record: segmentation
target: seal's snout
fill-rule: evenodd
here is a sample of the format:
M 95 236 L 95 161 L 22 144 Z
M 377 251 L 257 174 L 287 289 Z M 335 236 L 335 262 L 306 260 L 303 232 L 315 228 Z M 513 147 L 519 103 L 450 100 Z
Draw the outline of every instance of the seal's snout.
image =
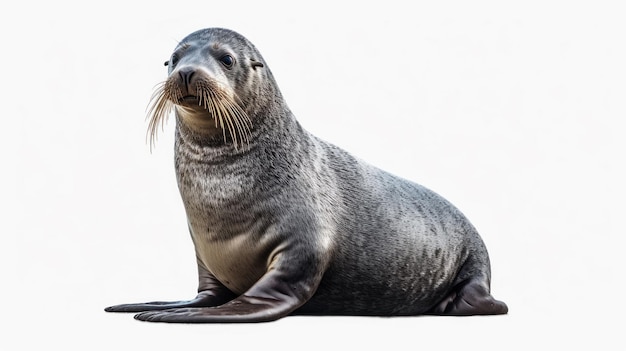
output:
M 193 88 L 193 84 L 192 80 L 196 74 L 196 70 L 191 67 L 184 67 L 178 70 L 178 75 L 181 83 L 181 87 L 184 91 L 183 96 L 187 95 L 191 95 L 196 89 Z
M 173 70 L 165 81 L 157 86 L 151 100 L 151 104 L 148 111 L 150 118 L 148 134 L 152 145 L 154 142 L 158 126 L 162 125 L 170 112 L 176 111 L 178 119 L 197 134 L 209 138 L 213 138 L 220 133 L 224 143 L 230 142 L 236 150 L 242 145 L 248 144 L 252 127 L 252 121 L 232 91 L 230 85 L 221 82 L 222 75 L 215 76 L 214 71 L 202 65 L 188 64 Z

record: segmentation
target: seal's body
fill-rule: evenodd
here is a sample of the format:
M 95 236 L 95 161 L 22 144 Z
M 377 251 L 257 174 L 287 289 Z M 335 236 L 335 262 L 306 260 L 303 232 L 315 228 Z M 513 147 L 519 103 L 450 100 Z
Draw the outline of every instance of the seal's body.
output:
M 192 33 L 180 43 L 169 61 L 169 78 L 155 94 L 151 125 L 152 133 L 172 108 L 177 116 L 175 160 L 177 178 L 197 256 L 199 279 L 199 296 L 189 301 L 141 303 L 112 306 L 105 310 L 115 312 L 141 312 L 135 318 L 148 321 L 181 322 L 248 322 L 271 321 L 290 314 L 401 315 L 431 314 L 450 315 L 495 314 L 507 313 L 506 305 L 490 296 L 490 269 L 487 251 L 476 230 L 458 210 L 444 199 L 426 188 L 382 171 L 315 137 L 302 128 L 286 105 L 267 65 L 252 44 L 240 35 L 226 29 L 212 28 Z

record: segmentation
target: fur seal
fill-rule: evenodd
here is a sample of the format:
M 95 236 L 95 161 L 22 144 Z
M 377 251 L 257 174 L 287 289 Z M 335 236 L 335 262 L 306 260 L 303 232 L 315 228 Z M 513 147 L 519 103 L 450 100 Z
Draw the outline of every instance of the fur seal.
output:
M 186 212 L 197 259 L 199 282 L 198 294 L 193 300 L 126 304 L 105 308 L 110 312 L 140 312 L 134 318 L 145 321 L 196 323 L 225 322 L 267 322 L 292 314 L 393 316 L 426 314 L 443 315 L 483 315 L 508 313 L 507 305 L 490 296 L 490 264 L 486 247 L 475 229 L 459 210 L 434 192 L 365 163 L 337 147 L 319 139 L 303 129 L 287 106 L 267 64 L 252 43 L 238 33 L 222 28 L 208 28 L 191 33 L 178 44 L 169 60 L 167 80 L 155 90 L 150 110 L 149 136 L 152 144 L 158 127 L 173 109 L 176 118 L 175 165 L 178 185 Z

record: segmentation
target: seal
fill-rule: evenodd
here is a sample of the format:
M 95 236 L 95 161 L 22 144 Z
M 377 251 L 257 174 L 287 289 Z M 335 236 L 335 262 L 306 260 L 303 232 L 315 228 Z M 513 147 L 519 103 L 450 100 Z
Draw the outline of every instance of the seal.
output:
M 168 62 L 168 77 L 155 91 L 151 101 L 148 137 L 153 146 L 158 128 L 173 110 L 176 118 L 175 143 L 175 170 L 197 259 L 199 283 L 197 296 L 191 300 L 126 304 L 105 308 L 110 312 L 139 312 L 134 318 L 145 321 L 196 323 L 225 322 L 263 322 L 275 320 L 291 314 L 392 316 L 430 314 L 437 315 L 483 315 L 508 313 L 507 305 L 490 295 L 490 263 L 487 250 L 477 231 L 457 208 L 431 190 L 381 170 L 314 136 L 302 128 L 286 104 L 267 64 L 253 44 L 238 33 L 222 28 L 208 28 L 191 33 L 179 43 Z

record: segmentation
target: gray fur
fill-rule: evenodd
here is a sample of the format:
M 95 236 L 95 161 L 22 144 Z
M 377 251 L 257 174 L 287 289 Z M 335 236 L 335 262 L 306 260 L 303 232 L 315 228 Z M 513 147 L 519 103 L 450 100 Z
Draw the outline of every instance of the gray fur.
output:
M 453 205 L 432 191 L 367 164 L 335 146 L 319 139 L 303 129 L 285 103 L 266 62 L 250 42 L 238 34 L 225 29 L 212 28 L 192 33 L 180 43 L 179 47 L 191 44 L 178 64 L 208 67 L 213 77 L 233 92 L 253 123 L 247 146 L 237 148 L 220 133 L 200 132 L 188 124 L 177 109 L 175 164 L 178 183 L 196 250 L 200 275 L 199 297 L 183 309 L 145 312 L 136 316 L 141 320 L 179 322 L 238 322 L 274 320 L 290 313 L 369 315 L 461 314 L 506 314 L 506 305 L 489 296 L 490 270 L 487 250 L 473 226 Z M 212 43 L 219 43 L 219 50 L 233 54 L 237 63 L 235 69 L 227 70 L 215 63 Z M 196 301 L 225 288 L 233 295 L 201 304 Z M 169 73 L 175 75 L 179 66 L 170 64 Z M 145 304 L 133 311 L 155 310 Z M 263 305 L 267 299 L 268 308 L 259 310 L 253 302 Z M 212 309 L 197 306 L 218 306 Z

